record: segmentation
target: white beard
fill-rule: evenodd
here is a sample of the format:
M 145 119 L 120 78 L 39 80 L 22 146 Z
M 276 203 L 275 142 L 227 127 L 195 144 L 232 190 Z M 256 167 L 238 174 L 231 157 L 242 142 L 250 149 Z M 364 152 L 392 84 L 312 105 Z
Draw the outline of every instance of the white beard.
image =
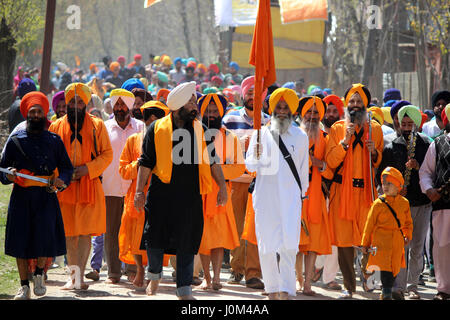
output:
M 366 121 L 368 120 L 367 111 L 366 109 L 362 109 L 362 111 L 361 112 L 357 112 L 355 118 L 355 122 L 354 122 L 356 125 L 363 126 Z M 347 108 L 345 110 L 345 118 L 348 124 L 350 121 L 350 114 Z
M 270 130 L 275 132 L 280 135 L 286 133 L 291 125 L 292 124 L 293 116 L 291 115 L 284 119 L 279 119 L 276 115 L 272 114 L 270 125 Z

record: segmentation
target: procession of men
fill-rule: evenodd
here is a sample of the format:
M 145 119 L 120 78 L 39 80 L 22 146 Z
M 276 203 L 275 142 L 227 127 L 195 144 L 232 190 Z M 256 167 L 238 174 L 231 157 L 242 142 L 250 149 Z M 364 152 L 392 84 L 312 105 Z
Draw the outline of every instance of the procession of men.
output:
M 50 108 L 49 98 L 33 88 L 20 99 L 20 112 L 26 121 L 11 134 L 2 151 L 0 180 L 4 184 L 14 183 L 8 210 L 4 253 L 16 258 L 20 279 L 19 290 L 14 299 L 22 300 L 45 295 L 48 260 L 65 255 L 68 280 L 60 290 L 89 290 L 88 278 L 99 282 L 100 268 L 86 272 L 88 258 L 100 248 L 100 267 L 105 259 L 107 270 L 106 284 L 113 286 L 125 282 L 151 297 L 159 294 L 163 271 L 172 256 L 177 299 L 194 300 L 198 291 L 219 292 L 226 285 L 219 277 L 227 259 L 231 265 L 229 284 L 243 284 L 271 299 L 290 300 L 302 295 L 314 298 L 313 284 L 321 278 L 327 290 L 342 290 L 339 299 L 350 299 L 357 291 L 372 292 L 376 289 L 369 281 L 375 272 L 381 272 L 381 300 L 420 299 L 420 278 L 431 251 L 437 285 L 436 300 L 448 300 L 450 296 L 449 175 L 450 91 L 437 91 L 432 98 L 435 125 L 440 134 L 430 137 L 425 134 L 425 117 L 421 109 L 402 99 L 397 89 L 386 90 L 385 98 L 398 93 L 387 114 L 373 103 L 369 87 L 354 83 L 341 97 L 322 90 L 304 94 L 283 86 L 264 91 L 261 100 L 267 102 L 267 114 L 255 107 L 255 76 L 247 76 L 240 85 L 243 107 L 233 104 L 222 92 L 200 93 L 195 81 L 180 82 L 159 102 L 135 79 L 108 93 L 113 112 L 107 122 L 87 111 L 94 94 L 85 83 L 71 83 L 59 94 L 53 109 L 66 109 L 52 121 L 47 120 Z M 254 129 L 254 112 L 261 112 L 262 129 Z M 197 269 L 202 269 L 204 281 L 196 288 Z M 339 269 L 343 278 L 343 289 L 335 280 Z M 432 247 L 427 249 L 427 235 L 433 239 Z M 29 275 L 30 261 L 34 259 L 33 274 Z M 383 126 L 391 127 L 392 132 L 386 135 Z M 356 279 L 359 270 L 360 289 Z

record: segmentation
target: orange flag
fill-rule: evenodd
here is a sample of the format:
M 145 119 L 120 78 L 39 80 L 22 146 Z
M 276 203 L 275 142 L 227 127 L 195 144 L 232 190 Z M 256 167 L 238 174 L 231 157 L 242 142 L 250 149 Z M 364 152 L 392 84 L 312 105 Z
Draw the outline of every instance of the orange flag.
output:
M 144 0 L 144 8 L 147 8 L 156 3 L 161 1 L 163 0 Z
M 270 0 L 260 0 L 259 3 L 258 11 L 252 42 L 249 60 L 249 64 L 255 66 L 255 78 L 254 101 L 254 129 L 261 129 L 261 124 L 262 94 L 266 88 L 276 82 L 276 74 L 274 58 L 273 41 L 271 17 L 270 4 Z

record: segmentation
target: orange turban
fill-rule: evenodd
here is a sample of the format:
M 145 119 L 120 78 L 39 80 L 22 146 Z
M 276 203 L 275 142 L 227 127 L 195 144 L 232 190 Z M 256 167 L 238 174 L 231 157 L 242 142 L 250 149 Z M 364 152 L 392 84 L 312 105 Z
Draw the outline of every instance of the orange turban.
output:
M 353 84 L 351 88 L 347 91 L 344 98 L 345 98 L 345 106 L 346 104 L 348 107 L 348 103 L 351 97 L 356 93 L 358 93 L 361 97 L 365 108 L 367 108 L 370 102 L 370 97 L 371 99 L 370 93 L 366 87 L 360 83 L 356 84 Z
M 76 90 L 77 97 L 81 98 L 83 102 L 87 105 L 89 102 L 91 98 L 91 92 L 88 86 L 82 83 L 70 83 L 65 89 L 65 100 L 67 105 L 75 96 L 75 92 Z
M 202 117 L 204 113 L 209 104 L 213 101 L 217 107 L 219 111 L 219 113 L 221 117 L 223 116 L 225 111 L 228 104 L 228 100 L 223 96 L 215 93 L 210 93 L 199 98 L 197 103 L 199 106 Z
M 320 120 L 322 120 L 326 111 L 326 104 L 320 97 L 316 96 L 307 96 L 309 97 L 304 97 L 300 99 L 299 106 L 299 112 L 302 118 L 303 118 L 307 111 L 312 108 L 315 103 L 315 105 L 319 114 Z
M 368 111 L 372 112 L 372 116 L 378 121 L 380 125 L 383 125 L 384 123 L 384 115 L 382 109 L 378 107 L 372 107 L 368 109 Z
M 159 101 L 152 100 L 145 103 L 145 104 L 140 107 L 141 112 L 143 113 L 145 109 L 156 108 L 162 110 L 163 110 L 165 115 L 168 115 L 170 110 L 169 109 L 166 105 Z
M 157 99 L 155 100 L 160 100 L 161 96 L 162 97 L 166 100 L 167 100 L 168 95 L 170 92 L 170 90 L 168 89 L 163 88 L 159 90 L 157 94 Z
M 383 171 L 381 175 L 383 176 L 381 177 L 386 176 L 387 181 L 392 183 L 393 184 L 399 189 L 401 189 L 404 184 L 404 180 L 402 175 L 400 171 L 393 167 L 386 167 Z
M 341 118 L 344 114 L 344 104 L 340 97 L 336 96 L 338 95 L 336 95 L 332 94 L 328 95 L 322 100 L 328 105 L 332 104 L 332 105 L 336 106 L 336 107 Z
M 20 111 L 25 120 L 26 119 L 27 119 L 28 112 L 30 108 L 36 105 L 37 105 L 41 106 L 46 116 L 49 110 L 49 102 L 46 96 L 41 92 L 37 91 L 33 91 L 28 93 L 22 98 L 20 105 Z
M 111 63 L 110 66 L 110 70 L 112 71 L 116 70 L 120 68 L 120 66 L 119 62 L 115 61 Z

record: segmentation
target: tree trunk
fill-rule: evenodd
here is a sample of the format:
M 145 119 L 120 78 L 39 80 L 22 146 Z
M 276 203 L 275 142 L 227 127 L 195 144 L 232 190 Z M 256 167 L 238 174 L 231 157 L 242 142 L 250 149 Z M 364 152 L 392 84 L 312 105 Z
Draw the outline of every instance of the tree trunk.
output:
M 421 106 L 429 106 L 428 95 L 428 89 L 426 73 L 426 63 L 425 58 L 427 53 L 426 50 L 426 46 L 423 32 L 422 27 L 422 11 L 424 7 L 422 0 L 418 0 L 417 3 L 418 8 L 417 17 L 416 21 L 418 21 L 419 29 L 419 34 L 415 33 L 414 37 L 414 41 L 416 48 L 416 58 L 418 82 L 419 100 Z
M 369 84 L 369 80 L 372 75 L 374 71 L 374 67 L 378 59 L 379 46 L 380 36 L 381 30 L 374 28 L 369 30 L 368 42 L 367 40 L 365 51 L 363 68 L 361 75 L 361 83 L 367 85 Z M 380 0 L 372 0 L 370 5 L 380 6 Z M 377 72 L 382 72 L 382 70 L 378 70 Z
M 183 24 L 184 36 L 187 52 L 189 57 L 193 57 L 192 47 L 191 46 L 189 34 L 188 25 L 187 12 L 186 1 L 182 0 L 181 3 L 182 3 L 182 7 L 180 13 L 182 18 Z M 200 19 L 200 17 L 197 18 Z
M 0 76 L 0 111 L 3 111 L 10 107 L 13 101 L 13 87 L 14 69 L 16 56 L 17 52 L 14 47 L 16 40 L 14 39 L 10 29 L 7 25 L 5 19 L 3 18 L 0 25 Z

